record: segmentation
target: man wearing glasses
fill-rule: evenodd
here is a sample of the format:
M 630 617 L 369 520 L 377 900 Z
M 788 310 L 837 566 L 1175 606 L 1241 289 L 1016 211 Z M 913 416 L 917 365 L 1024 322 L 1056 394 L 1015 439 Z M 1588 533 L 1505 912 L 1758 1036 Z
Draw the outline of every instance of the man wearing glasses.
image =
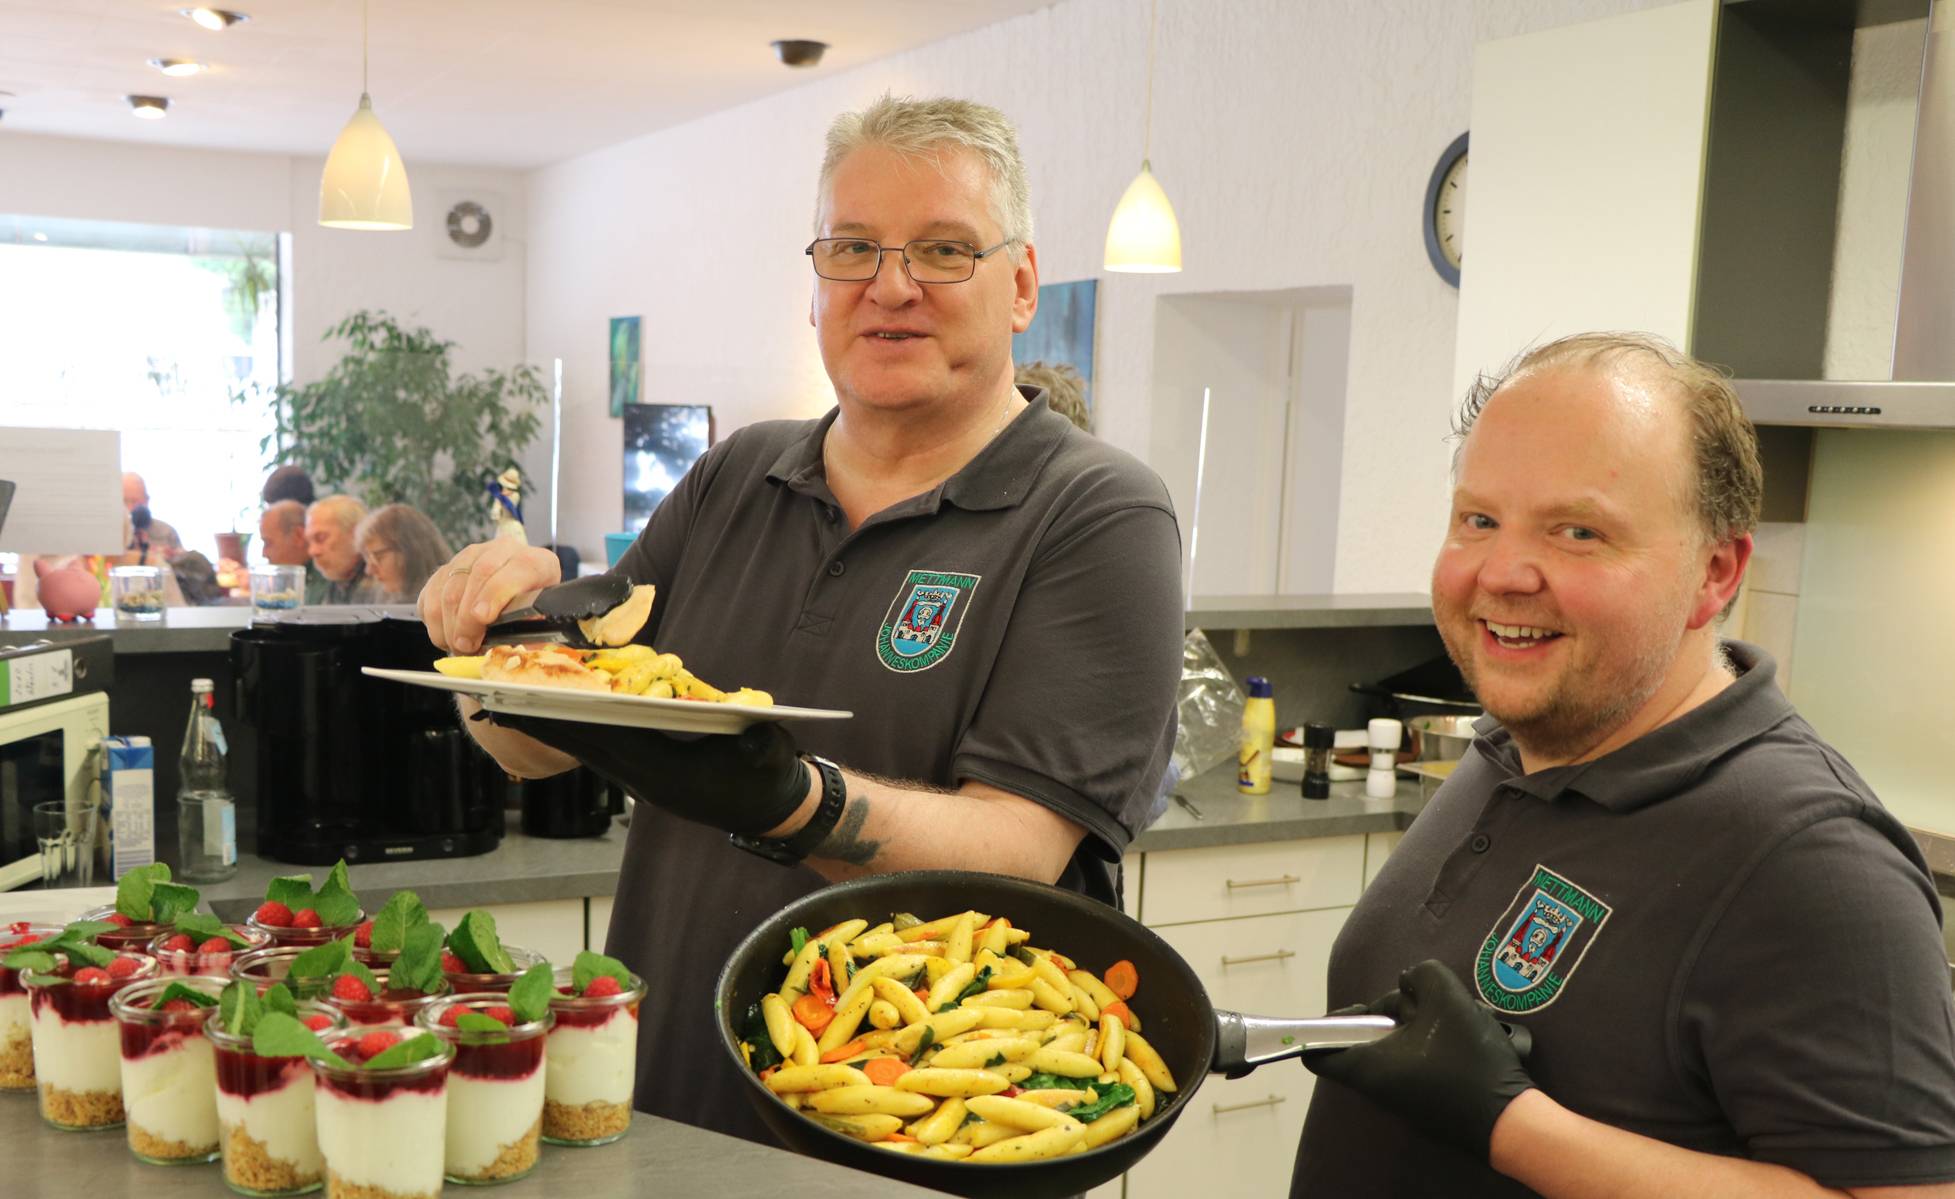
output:
M 1029 877 L 1117 903 L 1120 854 L 1145 821 L 1170 757 L 1182 635 L 1178 532 L 1164 485 L 1148 468 L 1050 412 L 1040 392 L 1014 388 L 1010 337 L 1030 325 L 1038 300 L 1029 195 L 1011 124 L 996 110 L 961 101 L 883 100 L 832 125 L 818 195 L 810 316 L 838 404 L 820 420 L 749 425 L 706 453 L 662 505 L 616 570 L 659 589 L 645 639 L 681 656 L 701 678 L 768 689 L 784 702 L 851 709 L 853 719 L 682 741 L 640 730 L 501 717 L 468 726 L 508 770 L 537 777 L 586 763 L 642 800 L 630 828 L 607 949 L 652 983 L 641 1017 L 637 1107 L 660 1115 L 765 1140 L 715 1036 L 710 984 L 739 939 L 772 912 L 832 880 L 907 869 L 958 868 Z M 518 596 L 559 579 L 555 555 L 503 541 L 468 547 L 429 581 L 419 604 L 434 641 L 458 653 L 475 651 L 488 621 Z

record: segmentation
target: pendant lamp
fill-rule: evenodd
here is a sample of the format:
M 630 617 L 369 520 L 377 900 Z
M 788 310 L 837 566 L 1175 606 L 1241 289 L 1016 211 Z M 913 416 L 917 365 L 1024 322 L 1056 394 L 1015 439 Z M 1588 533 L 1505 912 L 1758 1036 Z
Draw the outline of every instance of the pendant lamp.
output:
M 398 231 L 413 228 L 411 195 L 406 171 L 393 141 L 373 111 L 367 88 L 367 5 L 363 0 L 362 25 L 362 92 L 356 111 L 341 131 L 328 156 L 320 186 L 318 222 L 323 226 L 355 230 Z
M 1153 174 L 1147 152 L 1151 147 L 1151 112 L 1155 22 L 1158 2 L 1150 5 L 1144 125 L 1144 150 L 1142 168 L 1123 194 L 1110 221 L 1104 249 L 1104 269 L 1113 272 L 1148 273 L 1173 273 L 1182 270 L 1180 233 L 1172 205 Z

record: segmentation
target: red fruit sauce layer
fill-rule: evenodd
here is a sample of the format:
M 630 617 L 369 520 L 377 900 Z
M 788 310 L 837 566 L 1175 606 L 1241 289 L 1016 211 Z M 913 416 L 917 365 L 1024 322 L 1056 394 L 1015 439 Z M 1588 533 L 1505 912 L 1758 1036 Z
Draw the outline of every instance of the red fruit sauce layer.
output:
M 567 1004 L 553 1005 L 556 1027 L 596 1028 L 608 1023 L 614 1016 L 627 1015 L 636 1021 L 638 1014 L 638 1005 L 633 1003 L 628 1005 L 616 1005 L 574 1006 Z
M 349 1023 L 363 1025 L 382 1024 L 396 1022 L 412 1024 L 412 1012 L 431 998 L 418 990 L 388 987 L 375 1000 L 366 1001 L 333 1000 Z
M 451 1067 L 454 1072 L 471 1078 L 509 1080 L 527 1078 L 542 1066 L 546 1037 L 533 1036 L 522 1040 L 496 1044 L 455 1044 L 455 1057 Z
M 252 1053 L 214 1044 L 216 1078 L 218 1089 L 225 1093 L 247 1099 L 257 1095 L 280 1090 L 294 1081 L 311 1074 L 311 1065 L 303 1057 L 261 1057 Z
M 0 996 L 25 993 L 26 987 L 18 980 L 18 971 L 4 967 L 0 967 Z
M 135 979 L 100 984 L 36 986 L 30 989 L 31 1010 L 37 1016 L 46 1008 L 52 1008 L 66 1023 L 81 1023 L 110 1020 L 109 1001 L 114 993 Z M 65 976 L 72 976 L 71 968 L 64 967 L 59 972 Z
M 121 1051 L 123 1059 L 139 1059 L 147 1055 L 171 1052 L 182 1046 L 185 1041 L 202 1036 L 201 1029 L 209 1014 L 208 1009 L 199 1008 L 196 1013 L 176 1013 L 167 1021 L 135 1023 L 125 1022 L 120 1023 Z
M 158 923 L 137 923 L 125 928 L 112 928 L 99 934 L 96 938 L 97 945 L 116 951 L 147 954 L 147 945 L 158 936 L 168 931 L 170 926 Z
M 383 1101 L 398 1093 L 407 1092 L 441 1093 L 445 1087 L 448 1070 L 444 1068 L 405 1079 L 391 1080 L 361 1075 L 352 1078 L 336 1073 L 322 1073 L 318 1079 L 318 1086 L 348 1099 Z

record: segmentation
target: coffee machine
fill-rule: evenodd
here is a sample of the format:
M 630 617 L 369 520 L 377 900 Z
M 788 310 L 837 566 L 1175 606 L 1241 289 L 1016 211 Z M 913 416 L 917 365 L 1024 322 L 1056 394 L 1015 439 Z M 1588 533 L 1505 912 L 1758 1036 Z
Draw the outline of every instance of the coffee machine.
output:
M 265 856 L 300 865 L 466 856 L 492 851 L 503 837 L 509 783 L 493 761 L 470 745 L 449 694 L 365 676 L 364 665 L 428 671 L 439 654 L 410 608 L 331 606 L 303 608 L 232 634 L 231 651 L 242 737 L 253 742 L 241 758 L 254 762 L 258 849 Z

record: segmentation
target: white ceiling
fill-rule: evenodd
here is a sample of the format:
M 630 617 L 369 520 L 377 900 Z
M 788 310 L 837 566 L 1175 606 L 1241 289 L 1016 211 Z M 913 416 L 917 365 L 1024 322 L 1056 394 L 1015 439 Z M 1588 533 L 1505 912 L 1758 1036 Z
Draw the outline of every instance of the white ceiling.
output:
M 794 87 L 818 77 L 1047 6 L 1050 0 L 377 0 L 372 4 L 369 85 L 375 109 L 407 160 L 531 169 Z M 0 138 L 13 131 L 160 144 L 322 156 L 358 102 L 361 69 L 360 0 L 235 0 L 217 5 L 249 13 L 251 20 L 221 32 L 209 32 L 178 14 L 188 0 L 0 0 L 0 93 Z M 778 64 L 768 43 L 785 37 L 826 41 L 832 46 L 818 68 L 793 70 Z M 164 121 L 138 121 L 123 98 L 130 93 L 168 95 L 173 105 Z M 207 62 L 210 73 L 169 79 L 146 65 L 151 57 L 187 57 Z

